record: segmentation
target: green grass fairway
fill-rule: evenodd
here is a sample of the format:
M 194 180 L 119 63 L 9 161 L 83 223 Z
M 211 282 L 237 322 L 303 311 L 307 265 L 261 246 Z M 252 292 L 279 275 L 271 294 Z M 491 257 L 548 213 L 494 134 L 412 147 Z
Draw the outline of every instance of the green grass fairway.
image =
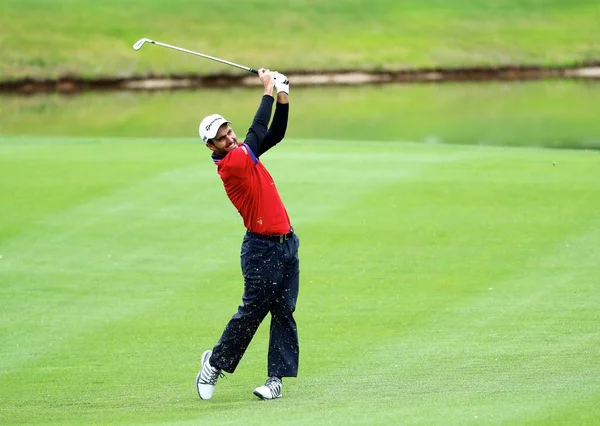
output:
M 266 378 L 267 323 L 262 326 L 236 373 L 220 380 L 212 401 L 199 401 L 193 385 L 202 351 L 214 344 L 240 300 L 242 288 L 238 256 L 244 226 L 225 195 L 207 150 L 192 139 L 4 137 L 0 140 L 0 424 L 231 425 L 285 424 L 562 425 L 596 425 L 600 420 L 600 292 L 600 155 L 591 151 L 291 139 L 262 157 L 277 183 L 301 241 L 301 290 L 297 313 L 301 342 L 301 376 L 287 381 L 282 400 L 267 402 L 256 400 L 251 391 Z
M 599 5 L 597 0 L 376 0 L 291 0 L 276 3 L 270 0 L 126 0 L 106 0 L 99 2 L 84 0 L 3 0 L 0 15 L 0 45 L 3 49 L 0 58 L 0 79 L 31 77 L 44 78 L 75 74 L 88 77 L 159 73 L 244 73 L 225 65 L 155 46 L 147 46 L 135 53 L 131 46 L 140 38 L 147 37 L 256 68 L 263 66 L 281 70 L 306 69 L 396 69 L 445 66 L 453 67 L 510 64 L 566 65 L 600 59 L 600 44 L 598 40 Z

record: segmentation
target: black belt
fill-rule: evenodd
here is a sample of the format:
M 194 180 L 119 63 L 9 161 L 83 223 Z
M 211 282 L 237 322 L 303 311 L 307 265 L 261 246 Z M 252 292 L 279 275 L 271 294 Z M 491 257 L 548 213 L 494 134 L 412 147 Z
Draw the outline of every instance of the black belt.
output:
M 260 234 L 249 231 L 247 231 L 247 234 L 252 237 L 263 240 L 276 242 L 281 243 L 282 243 L 292 238 L 294 234 L 293 230 L 289 232 L 290 233 L 279 235 L 268 235 Z

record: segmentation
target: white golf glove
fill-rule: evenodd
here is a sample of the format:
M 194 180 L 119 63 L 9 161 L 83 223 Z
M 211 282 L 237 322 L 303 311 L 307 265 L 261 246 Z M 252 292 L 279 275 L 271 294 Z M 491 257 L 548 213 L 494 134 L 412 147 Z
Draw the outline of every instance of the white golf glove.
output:
M 275 86 L 277 93 L 284 92 L 289 95 L 289 82 L 288 78 L 284 75 L 278 72 L 274 73 Z

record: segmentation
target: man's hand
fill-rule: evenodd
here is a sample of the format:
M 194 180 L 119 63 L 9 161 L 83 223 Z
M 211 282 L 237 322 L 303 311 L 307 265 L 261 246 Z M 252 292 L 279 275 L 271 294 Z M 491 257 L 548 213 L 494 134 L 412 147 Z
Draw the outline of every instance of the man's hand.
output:
M 260 68 L 258 71 L 259 78 L 263 84 L 265 90 L 264 94 L 271 96 L 273 96 L 273 89 L 275 85 L 275 81 L 273 77 L 273 73 L 268 69 L 264 68 Z
M 273 75 L 275 82 L 275 86 L 277 93 L 283 92 L 289 95 L 289 82 L 288 78 L 284 75 L 276 71 Z

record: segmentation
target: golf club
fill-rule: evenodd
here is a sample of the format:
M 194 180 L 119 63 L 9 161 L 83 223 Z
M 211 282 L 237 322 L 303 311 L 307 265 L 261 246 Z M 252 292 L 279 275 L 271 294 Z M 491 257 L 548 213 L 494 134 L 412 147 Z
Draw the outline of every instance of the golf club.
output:
M 195 55 L 229 65 L 240 68 L 255 74 L 259 74 L 257 70 L 238 64 L 228 61 L 204 54 L 193 51 L 172 45 L 160 42 L 146 38 L 142 38 L 133 45 L 133 49 L 137 51 L 147 42 L 172 49 Z

